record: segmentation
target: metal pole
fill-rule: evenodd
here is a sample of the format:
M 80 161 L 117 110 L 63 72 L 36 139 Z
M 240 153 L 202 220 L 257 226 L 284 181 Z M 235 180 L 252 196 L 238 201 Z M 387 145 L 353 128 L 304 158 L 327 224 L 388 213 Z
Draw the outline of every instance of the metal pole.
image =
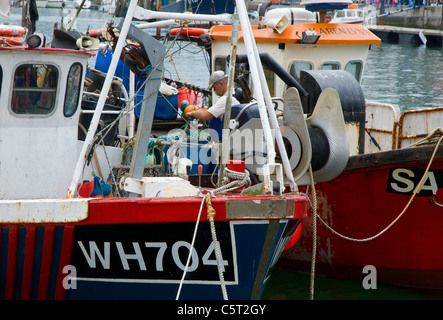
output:
M 240 0 L 236 2 L 245 45 L 249 63 L 254 91 L 254 96 L 256 97 L 264 136 L 267 148 L 267 154 L 268 164 L 274 164 L 276 155 L 270 126 L 265 104 L 263 97 L 263 90 L 268 90 L 267 86 L 263 87 L 261 85 L 259 73 L 259 65 L 261 66 L 260 60 L 257 60 L 254 50 L 258 50 L 254 46 L 254 42 L 248 31 L 250 28 L 249 20 L 247 14 L 243 0 Z
M 186 20 L 184 21 L 191 20 L 209 21 L 216 22 L 221 22 L 230 24 L 231 22 L 232 15 L 230 14 L 211 15 L 207 14 L 195 14 L 185 13 L 163 12 L 159 12 L 153 11 L 138 7 L 136 12 L 134 16 L 137 19 L 141 20 L 162 19 L 167 19 Z
M 256 75 L 253 79 L 259 79 L 262 88 L 264 88 L 263 92 L 270 121 L 275 132 L 275 136 L 282 160 L 286 175 L 292 191 L 298 190 L 294 180 L 289 160 L 287 154 L 282 136 L 273 106 L 270 94 L 267 85 L 266 80 L 255 42 L 250 40 L 253 39 L 252 29 L 246 20 L 242 22 L 242 30 L 246 45 L 246 40 L 248 37 L 248 42 L 251 46 L 247 49 L 248 55 L 254 56 L 254 61 L 261 67 L 256 69 Z M 245 20 L 245 14 L 247 16 L 246 8 L 244 2 L 241 0 L 236 2 L 239 9 L 240 15 Z M 275 158 L 275 151 L 272 156 Z M 267 151 L 269 155 L 269 150 L 267 150 Z M 273 161 L 269 163 L 275 163 Z
M 129 84 L 130 94 L 129 92 L 130 100 L 130 107 L 131 111 L 129 117 L 128 135 L 130 139 L 134 136 L 135 128 L 135 98 L 136 100 L 135 93 L 135 75 L 131 70 L 130 72 L 130 79 Z
M 116 47 L 103 86 L 96 108 L 96 111 L 92 119 L 76 166 L 74 172 L 72 181 L 68 191 L 67 198 L 74 198 L 76 191 L 78 182 L 81 176 L 88 152 L 93 142 L 93 139 L 99 123 L 100 117 L 104 107 L 107 97 L 121 53 L 125 43 L 129 28 L 131 24 L 134 13 L 137 7 L 137 0 L 131 0 L 126 17 L 124 21 Z
M 239 20 L 238 15 L 236 12 L 233 16 L 233 20 L 231 38 L 231 50 L 229 66 L 229 71 L 227 93 L 227 97 L 226 101 L 224 119 L 222 135 L 225 139 L 222 139 L 222 149 L 220 165 L 218 185 L 220 186 L 223 184 L 224 170 L 230 157 L 230 148 L 229 129 L 229 125 L 231 112 L 232 96 L 233 86 L 235 74 L 235 69 L 237 49 L 238 36 L 239 30 Z
M 70 31 L 74 24 L 74 23 L 78 16 L 86 0 L 82 0 L 80 5 L 76 12 L 76 13 L 69 26 L 67 29 L 67 31 Z

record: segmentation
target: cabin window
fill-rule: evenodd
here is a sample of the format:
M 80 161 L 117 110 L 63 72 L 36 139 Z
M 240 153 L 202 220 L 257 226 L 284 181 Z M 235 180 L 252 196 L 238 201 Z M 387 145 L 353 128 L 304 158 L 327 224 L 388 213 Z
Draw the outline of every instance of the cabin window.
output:
M 81 91 L 82 69 L 82 65 L 78 63 L 74 63 L 69 70 L 67 81 L 65 98 L 64 103 L 64 114 L 66 117 L 70 117 L 74 115 L 77 109 L 79 103 L 79 99 Z
M 252 96 L 250 94 L 250 75 L 249 66 L 247 62 L 237 62 L 235 68 L 234 91 L 234 95 L 240 103 L 247 103 L 251 100 Z M 219 70 L 223 70 L 227 75 L 229 72 L 229 65 L 227 57 L 216 57 L 214 65 L 214 71 Z M 273 81 L 273 76 L 270 76 L 265 69 L 265 74 L 268 81 L 268 85 L 270 84 L 269 81 Z M 269 78 L 272 77 L 272 80 Z
M 340 64 L 337 62 L 326 62 L 322 64 L 320 68 L 322 70 L 340 70 Z
M 24 114 L 43 115 L 50 114 L 53 110 L 55 106 L 58 78 L 58 70 L 55 66 L 47 64 L 25 64 L 18 67 L 15 72 L 14 77 L 13 89 L 11 103 L 11 108 L 14 113 L 19 114 Z
M 338 18 L 344 18 L 346 14 L 345 11 L 341 10 L 337 10 L 336 13 L 335 17 L 336 16 Z
M 289 73 L 297 80 L 301 79 L 300 78 L 300 74 L 301 70 L 312 70 L 313 68 L 311 63 L 307 62 L 295 62 L 291 64 Z
M 228 62 L 226 58 L 227 57 L 217 57 L 215 60 L 214 66 L 214 70 L 212 71 L 223 70 L 226 74 L 229 67 Z
M 345 69 L 347 71 L 351 74 L 360 82 L 361 77 L 363 68 L 363 64 L 362 61 L 351 61 L 347 63 Z

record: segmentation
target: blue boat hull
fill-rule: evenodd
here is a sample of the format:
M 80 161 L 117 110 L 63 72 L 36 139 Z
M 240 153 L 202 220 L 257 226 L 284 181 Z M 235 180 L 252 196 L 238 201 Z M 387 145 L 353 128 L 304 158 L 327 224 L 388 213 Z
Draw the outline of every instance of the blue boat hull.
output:
M 0 299 L 152 299 L 176 299 L 191 246 L 196 222 L 171 222 L 162 223 L 79 225 L 37 226 L 2 226 L 1 230 Z M 271 271 L 299 223 L 298 219 L 215 221 L 215 228 L 221 251 L 221 262 L 228 299 L 259 299 L 268 280 Z M 199 223 L 192 256 L 179 295 L 179 299 L 223 299 L 209 222 L 203 221 Z

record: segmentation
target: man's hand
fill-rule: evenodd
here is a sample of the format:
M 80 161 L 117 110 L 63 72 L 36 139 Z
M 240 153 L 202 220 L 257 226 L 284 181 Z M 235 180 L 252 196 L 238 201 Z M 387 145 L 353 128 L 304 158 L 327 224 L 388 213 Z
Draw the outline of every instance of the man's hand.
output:
M 212 114 L 205 109 L 201 108 L 201 109 L 194 111 L 193 111 L 186 113 L 186 117 L 189 119 L 197 119 L 200 121 L 204 122 L 210 120 L 213 116 Z

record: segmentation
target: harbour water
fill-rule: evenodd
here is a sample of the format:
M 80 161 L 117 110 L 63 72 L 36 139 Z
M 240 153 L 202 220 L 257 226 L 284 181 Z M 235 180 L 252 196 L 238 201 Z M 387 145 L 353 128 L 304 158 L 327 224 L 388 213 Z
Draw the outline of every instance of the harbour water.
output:
M 361 83 L 366 99 L 382 102 L 386 102 L 399 105 L 402 111 L 407 110 L 443 106 L 443 68 L 441 64 L 443 57 L 443 51 L 441 46 L 432 46 L 408 44 L 394 44 L 382 43 L 381 45 L 373 46 L 369 52 L 366 66 Z
M 443 105 L 443 68 L 441 64 L 443 53 L 441 47 L 431 47 L 423 45 L 393 44 L 385 43 L 372 47 L 369 53 L 367 65 L 361 83 L 366 99 L 381 102 L 387 102 L 399 105 L 402 110 L 441 106 Z M 443 292 L 404 288 L 382 284 L 378 284 L 377 289 L 365 290 L 361 281 L 343 281 L 317 277 L 315 283 L 315 299 L 326 300 L 413 300 L 443 299 Z M 170 58 L 165 66 L 165 76 L 194 84 L 205 88 L 209 79 L 208 60 L 204 53 L 196 47 L 179 48 L 177 45 L 171 52 Z M 263 299 L 296 300 L 309 300 L 310 275 L 306 274 L 291 273 L 281 270 L 276 270 L 269 280 L 268 286 L 263 295 Z M 61 16 L 67 12 L 60 9 L 39 8 L 40 17 L 36 24 L 38 32 L 45 34 L 48 42 L 52 40 L 52 32 L 55 22 L 60 24 Z M 112 17 L 108 14 L 99 12 L 95 10 L 83 10 L 77 20 L 77 29 L 81 32 L 91 29 L 101 28 Z M 10 19 L 0 18 L 0 24 L 7 23 L 14 25 L 20 25 L 20 8 L 15 8 L 12 12 Z M 181 55 L 192 56 L 193 62 L 186 64 L 180 64 Z

